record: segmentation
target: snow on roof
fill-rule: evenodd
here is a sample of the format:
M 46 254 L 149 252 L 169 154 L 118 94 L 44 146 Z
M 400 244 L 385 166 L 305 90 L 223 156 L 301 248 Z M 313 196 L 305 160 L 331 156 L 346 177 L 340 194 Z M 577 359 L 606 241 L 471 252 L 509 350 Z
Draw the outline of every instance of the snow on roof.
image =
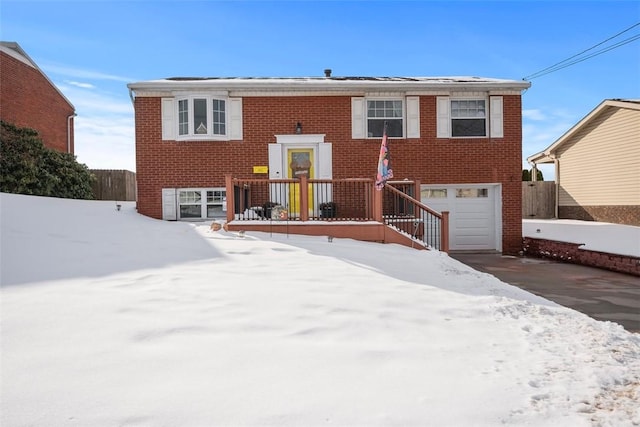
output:
M 259 80 L 276 81 L 363 81 L 386 82 L 482 82 L 507 82 L 510 80 L 492 79 L 494 78 L 468 77 L 378 77 L 356 76 L 337 76 L 333 77 L 328 77 L 172 77 L 164 79 L 170 81 L 197 81 L 212 80 L 255 81 Z
M 264 89 L 285 89 L 290 88 L 314 90 L 335 90 L 373 88 L 380 88 L 402 90 L 439 89 L 452 88 L 463 89 L 467 87 L 475 89 L 485 89 L 522 90 L 529 88 L 531 83 L 526 81 L 467 76 L 431 77 L 378 77 L 356 76 L 326 76 L 322 77 L 176 77 L 132 83 L 128 84 L 130 90 L 163 90 L 170 89 L 175 90 L 192 88 L 229 89 L 245 89 L 249 90 Z

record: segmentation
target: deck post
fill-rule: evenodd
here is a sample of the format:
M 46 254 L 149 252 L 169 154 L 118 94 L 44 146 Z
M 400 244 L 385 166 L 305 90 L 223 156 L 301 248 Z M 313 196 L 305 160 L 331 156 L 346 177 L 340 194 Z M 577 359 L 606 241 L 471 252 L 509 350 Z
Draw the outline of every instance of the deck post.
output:
M 414 191 L 413 198 L 419 201 L 421 201 L 421 186 L 420 181 L 416 179 L 415 181 L 414 179 Z M 414 205 L 414 211 L 413 215 L 417 218 L 421 217 L 420 216 L 420 209 L 418 205 Z
M 300 210 L 299 215 L 301 221 L 307 221 L 309 218 L 309 208 L 308 210 L 309 202 L 309 192 L 308 177 L 305 175 L 301 175 L 300 178 L 299 188 L 300 200 L 300 204 L 299 208 Z
M 373 220 L 379 222 L 383 222 L 383 190 L 374 189 L 373 192 L 372 204 L 373 212 Z M 373 186 L 375 185 L 373 181 L 370 185 Z
M 225 175 L 226 199 L 226 206 L 227 210 L 226 213 L 226 218 L 227 222 L 233 221 L 235 216 L 235 208 L 234 191 L 232 175 Z
M 440 251 L 447 253 L 449 252 L 449 211 L 442 211 L 441 230 L 441 246 Z

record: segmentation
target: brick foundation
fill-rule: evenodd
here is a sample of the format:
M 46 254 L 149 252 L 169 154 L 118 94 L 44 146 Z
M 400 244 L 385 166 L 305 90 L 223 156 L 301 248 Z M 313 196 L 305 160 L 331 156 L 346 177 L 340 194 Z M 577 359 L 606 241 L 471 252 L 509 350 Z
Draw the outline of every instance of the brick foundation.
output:
M 640 226 L 640 205 L 602 206 L 559 206 L 559 219 L 575 219 L 589 221 L 606 222 L 629 225 L 636 226 Z
M 525 237 L 523 240 L 523 250 L 525 255 L 555 260 L 570 263 L 600 268 L 633 275 L 640 276 L 640 258 L 631 256 L 620 255 L 580 249 L 581 243 L 571 243 Z

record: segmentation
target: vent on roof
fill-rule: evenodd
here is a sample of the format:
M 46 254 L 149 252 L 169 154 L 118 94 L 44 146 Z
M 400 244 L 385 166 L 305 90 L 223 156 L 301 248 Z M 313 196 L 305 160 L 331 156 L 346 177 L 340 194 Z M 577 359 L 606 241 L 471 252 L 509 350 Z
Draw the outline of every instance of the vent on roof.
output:
M 324 71 L 325 77 L 331 77 L 331 74 L 332 70 L 330 69 L 325 69 Z

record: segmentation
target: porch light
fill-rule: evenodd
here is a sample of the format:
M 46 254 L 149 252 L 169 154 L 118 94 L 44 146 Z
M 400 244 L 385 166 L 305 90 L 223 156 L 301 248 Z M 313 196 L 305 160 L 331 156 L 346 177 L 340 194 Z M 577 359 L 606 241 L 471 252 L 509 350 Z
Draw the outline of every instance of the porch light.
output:
M 301 134 L 302 132 L 302 125 L 299 121 L 296 125 L 295 133 L 297 134 Z

